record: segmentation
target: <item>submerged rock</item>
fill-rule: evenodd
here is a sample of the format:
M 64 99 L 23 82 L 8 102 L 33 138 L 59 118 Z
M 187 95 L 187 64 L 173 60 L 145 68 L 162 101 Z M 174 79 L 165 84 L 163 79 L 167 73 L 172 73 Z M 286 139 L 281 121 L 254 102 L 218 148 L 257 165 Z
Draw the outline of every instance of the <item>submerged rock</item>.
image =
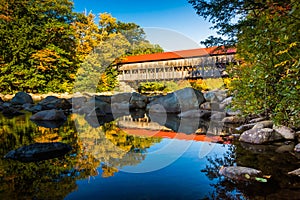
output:
M 230 179 L 242 181 L 249 181 L 254 180 L 262 182 L 267 182 L 267 180 L 263 178 L 262 179 L 261 171 L 256 169 L 246 167 L 236 166 L 223 167 L 223 165 L 219 171 L 219 174 L 226 177 Z
M 9 152 L 3 157 L 9 159 L 18 160 L 22 162 L 32 162 L 50 159 L 62 156 L 71 151 L 72 147 L 69 145 L 63 143 L 57 142 L 53 142 L 55 143 L 36 143 L 18 148 Z

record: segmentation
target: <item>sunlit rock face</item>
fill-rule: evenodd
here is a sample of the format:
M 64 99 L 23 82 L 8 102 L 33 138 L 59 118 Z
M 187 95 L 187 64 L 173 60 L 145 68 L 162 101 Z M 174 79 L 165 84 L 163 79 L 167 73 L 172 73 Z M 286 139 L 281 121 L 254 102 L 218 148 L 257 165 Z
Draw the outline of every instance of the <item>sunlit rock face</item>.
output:
M 281 135 L 277 134 L 273 129 L 268 128 L 265 128 L 261 129 L 251 129 L 242 133 L 239 140 L 243 142 L 255 144 L 263 144 L 267 143 L 272 142 L 283 139 Z
M 205 102 L 205 98 L 201 92 L 192 88 L 184 88 L 184 89 L 176 91 L 165 96 L 162 96 L 150 102 L 147 106 L 147 110 L 151 110 L 153 112 L 180 113 L 185 111 L 199 109 L 200 105 Z M 155 105 L 160 105 L 165 108 L 163 109 Z

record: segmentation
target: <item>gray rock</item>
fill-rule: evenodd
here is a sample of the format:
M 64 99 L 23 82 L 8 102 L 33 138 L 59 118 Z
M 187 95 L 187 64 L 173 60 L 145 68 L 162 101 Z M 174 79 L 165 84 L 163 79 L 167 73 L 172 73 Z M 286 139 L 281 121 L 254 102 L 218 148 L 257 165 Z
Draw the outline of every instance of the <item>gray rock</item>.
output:
M 226 117 L 221 121 L 224 123 L 233 124 L 237 124 L 245 122 L 245 118 L 237 116 L 229 116 L 231 117 Z
M 230 179 L 237 180 L 247 181 L 254 180 L 258 177 L 261 176 L 261 171 L 256 169 L 246 167 L 236 166 L 231 166 L 227 167 L 221 167 L 220 171 L 219 169 L 219 174 L 226 177 Z
M 5 108 L 13 107 L 11 106 L 13 105 L 9 102 L 5 102 L 1 105 Z
M 288 127 L 284 126 L 274 126 L 273 129 L 284 138 L 288 140 L 291 140 L 295 139 L 295 131 L 292 129 Z
M 31 96 L 28 94 L 24 92 L 18 92 L 18 94 L 17 92 L 13 98 L 12 97 L 11 103 L 15 105 L 22 105 L 27 103 L 32 104 L 33 104 L 33 100 Z
M 30 110 L 33 106 L 33 104 L 27 103 L 25 104 L 23 104 L 22 107 L 24 110 Z
M 260 118 L 255 118 L 250 120 L 249 123 L 256 123 L 262 121 L 266 120 L 265 119 L 264 117 L 258 117 Z
M 105 102 L 94 98 L 93 98 L 89 101 L 81 108 L 79 113 L 82 114 L 84 113 L 90 115 L 93 113 L 93 115 L 102 116 L 106 114 L 110 114 L 112 113 L 111 104 Z
M 54 158 L 62 156 L 71 151 L 72 147 L 69 145 L 63 143 L 57 142 L 53 142 L 55 143 L 37 143 L 21 147 L 15 150 L 13 150 L 7 153 L 4 157 L 4 158 L 9 159 L 18 160 L 22 162 L 31 162 L 45 160 Z
M 294 170 L 290 172 L 287 173 L 290 175 L 295 175 L 300 177 L 300 168 L 295 170 Z
M 31 107 L 25 108 L 26 111 L 33 112 L 34 113 L 39 112 L 43 110 L 43 106 L 38 104 L 36 105 L 35 105 Z
M 255 144 L 263 144 L 276 141 L 283 139 L 283 137 L 275 132 L 273 129 L 268 128 L 264 128 L 262 129 L 251 129 L 246 131 L 242 133 L 239 140 L 242 142 L 250 143 Z
M 261 121 L 256 124 L 253 128 L 254 129 L 259 129 L 268 128 L 272 128 L 273 126 L 273 121 L 269 120 L 265 120 L 267 121 Z
M 232 102 L 233 97 L 228 97 L 222 101 L 221 104 L 224 104 L 226 106 L 231 104 Z
M 87 98 L 83 96 L 79 97 L 74 97 L 70 100 L 72 103 L 72 108 L 74 109 L 78 109 L 84 106 L 87 102 Z
M 300 153 L 300 143 L 298 144 L 294 147 L 294 151 L 298 153 Z
M 112 103 L 111 105 L 112 113 L 116 114 L 117 113 L 129 113 L 130 108 L 130 104 L 128 102 L 125 102 L 121 103 Z
M 242 131 L 243 132 L 247 130 L 252 129 L 256 124 L 257 123 L 253 123 L 249 124 L 245 124 L 240 126 L 236 128 L 234 128 L 238 131 Z
M 49 110 L 53 109 L 62 110 L 68 110 L 72 108 L 72 104 L 66 99 L 62 98 L 61 99 L 55 96 L 47 96 L 46 98 L 41 101 L 30 109 L 28 109 L 32 112 L 38 112 L 44 110 Z
M 215 91 L 210 91 L 206 92 L 203 94 L 206 101 L 212 102 L 216 102 L 220 103 L 222 101 L 226 98 L 226 91 L 220 90 L 213 90 Z
M 138 93 L 133 92 L 131 97 L 129 101 L 130 107 L 132 109 L 145 109 L 147 105 L 148 101 L 148 98 L 147 97 L 142 95 Z
M 211 102 L 204 102 L 204 103 L 200 105 L 200 109 L 207 110 L 211 110 L 212 109 Z
M 192 88 L 185 88 L 180 90 L 179 90 L 169 94 L 168 95 L 157 98 L 149 103 L 146 108 L 148 111 L 160 113 L 162 112 L 171 113 L 177 113 L 184 112 L 190 110 L 194 110 L 199 109 L 199 105 L 200 105 L 205 102 L 205 100 L 203 94 L 199 91 Z
M 216 121 L 222 121 L 225 117 L 226 116 L 225 112 L 213 112 L 211 116 L 211 120 Z
M 100 95 L 95 96 L 95 99 L 98 100 L 111 104 L 109 103 L 112 103 L 112 97 L 110 96 Z M 115 99 L 117 99 L 116 97 Z
M 230 116 L 237 116 L 242 114 L 243 113 L 239 110 L 226 109 L 226 114 Z
M 42 120 L 49 121 L 58 121 L 62 120 L 65 121 L 67 118 L 63 111 L 61 110 L 57 110 L 54 109 L 50 110 L 46 110 L 38 112 L 31 116 L 30 119 L 34 121 L 38 121 Z
M 203 94 L 206 101 L 210 102 L 215 101 L 216 97 L 215 92 L 211 91 L 207 92 L 206 92 Z
M 120 94 L 113 95 L 111 98 L 111 103 L 121 103 L 125 102 L 129 103 L 132 96 L 132 93 L 118 93 Z

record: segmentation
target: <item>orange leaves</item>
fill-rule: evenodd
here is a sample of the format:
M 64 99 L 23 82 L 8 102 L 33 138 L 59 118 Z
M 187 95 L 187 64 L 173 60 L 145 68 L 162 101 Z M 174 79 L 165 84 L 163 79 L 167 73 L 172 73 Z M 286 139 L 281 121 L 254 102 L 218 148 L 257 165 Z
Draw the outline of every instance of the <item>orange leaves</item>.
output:
M 0 14 L 0 19 L 6 21 L 11 21 L 12 19 L 12 17 L 2 14 Z

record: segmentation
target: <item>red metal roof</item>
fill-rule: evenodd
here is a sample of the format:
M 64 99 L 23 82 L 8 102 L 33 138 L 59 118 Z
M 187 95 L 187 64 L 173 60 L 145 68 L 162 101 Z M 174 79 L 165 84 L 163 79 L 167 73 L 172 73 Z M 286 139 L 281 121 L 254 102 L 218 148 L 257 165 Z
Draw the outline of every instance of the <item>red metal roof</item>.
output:
M 217 49 L 217 47 L 211 47 L 207 48 L 201 48 L 185 50 L 176 51 L 170 52 L 166 52 L 150 54 L 131 56 L 130 56 L 123 58 L 119 64 L 124 64 L 135 63 L 151 61 L 156 61 L 171 60 L 185 58 L 199 57 L 204 56 L 215 55 L 232 54 L 236 53 L 236 49 L 232 48 L 224 50 L 226 49 L 222 48 L 223 49 Z

